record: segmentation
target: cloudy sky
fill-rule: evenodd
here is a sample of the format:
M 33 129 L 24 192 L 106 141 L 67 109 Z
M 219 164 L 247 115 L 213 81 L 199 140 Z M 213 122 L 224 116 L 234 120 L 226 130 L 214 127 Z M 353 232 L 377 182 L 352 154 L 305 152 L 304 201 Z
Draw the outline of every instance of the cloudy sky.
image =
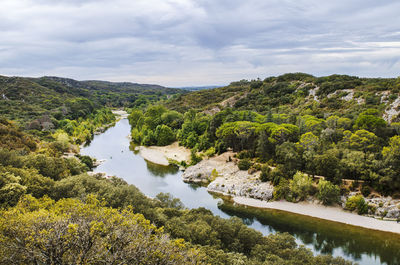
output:
M 162 84 L 168 86 L 179 86 L 223 84 L 242 79 L 263 78 L 288 72 L 306 72 L 318 76 L 336 73 L 376 77 L 396 77 L 400 75 L 400 1 L 344 0 L 326 1 L 314 0 L 109 0 L 0 0 L 0 75 L 36 76 L 55 75 L 81 80 L 94 79 Z

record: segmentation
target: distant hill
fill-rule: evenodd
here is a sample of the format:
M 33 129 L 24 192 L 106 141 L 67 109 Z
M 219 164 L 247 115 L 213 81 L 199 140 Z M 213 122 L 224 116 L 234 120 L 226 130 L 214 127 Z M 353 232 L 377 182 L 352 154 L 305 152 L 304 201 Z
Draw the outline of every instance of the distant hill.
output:
M 71 79 L 58 77 L 49 77 L 33 78 L 0 76 L 0 114 L 8 119 L 19 121 L 22 125 L 34 119 L 42 118 L 48 122 L 54 119 L 68 118 L 73 111 L 71 109 L 79 110 L 84 115 L 92 110 L 89 109 L 98 108 L 103 106 L 120 107 L 139 107 L 151 102 L 155 102 L 180 93 L 187 93 L 187 91 L 179 89 L 163 87 L 158 85 L 140 84 L 124 82 L 122 83 L 103 81 L 79 81 Z
M 127 82 L 114 82 L 95 80 L 79 81 L 71 79 L 58 77 L 43 77 L 39 79 L 41 83 L 49 84 L 52 81 L 62 85 L 73 90 L 85 91 L 89 93 L 88 97 L 98 101 L 102 104 L 105 104 L 116 107 L 123 106 L 137 106 L 141 104 L 133 104 L 136 100 L 143 101 L 144 97 L 139 96 L 147 96 L 148 99 L 153 100 L 160 99 L 161 96 L 172 95 L 186 92 L 176 88 L 169 88 L 158 85 L 150 84 L 142 84 Z
M 179 89 L 181 89 L 189 91 L 196 91 L 208 89 L 212 89 L 220 87 L 221 87 L 223 86 L 212 85 L 210 86 L 193 86 L 183 87 L 179 87 Z
M 371 108 L 379 110 L 381 116 L 387 121 L 399 121 L 400 107 L 400 78 L 363 78 L 345 75 L 334 75 L 322 77 L 315 77 L 311 75 L 302 73 L 288 73 L 280 76 L 248 81 L 244 80 L 233 82 L 227 86 L 211 89 L 201 90 L 175 96 L 166 104 L 168 108 L 183 112 L 192 108 L 202 110 L 208 113 L 215 113 L 227 107 L 231 107 L 238 110 L 251 110 L 263 114 L 271 113 L 302 114 L 310 114 L 322 117 L 334 113 L 340 115 L 354 116 L 366 109 Z

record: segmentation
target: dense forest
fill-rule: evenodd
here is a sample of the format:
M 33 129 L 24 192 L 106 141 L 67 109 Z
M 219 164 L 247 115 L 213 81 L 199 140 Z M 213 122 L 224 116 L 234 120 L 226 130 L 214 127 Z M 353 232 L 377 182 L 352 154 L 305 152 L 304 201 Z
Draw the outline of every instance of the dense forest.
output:
M 72 119 L 85 118 L 95 110 L 104 107 L 141 107 L 153 102 L 157 102 L 170 96 L 179 93 L 184 93 L 184 91 L 177 89 L 167 88 L 155 85 L 146 85 L 130 83 L 116 83 L 101 81 L 78 81 L 70 79 L 55 77 L 29 78 L 0 76 L 0 115 L 10 120 L 19 122 L 19 124 L 27 129 L 35 129 L 47 131 L 56 127 L 59 121 L 65 119 Z
M 79 145 L 90 140 L 95 132 L 115 122 L 115 118 L 110 109 L 103 105 L 100 95 L 107 95 L 112 103 L 114 92 L 119 99 L 118 91 L 110 92 L 107 86 L 97 93 L 84 86 L 77 85 L 69 86 L 52 78 L 31 79 L 2 77 L 0 85 L 1 94 L 0 149 L 0 264 L 224 264 L 351 264 L 342 259 L 324 255 L 314 256 L 310 250 L 297 245 L 293 237 L 287 234 L 279 234 L 266 236 L 248 227 L 238 218 L 225 219 L 215 216 L 208 210 L 202 208 L 188 210 L 179 200 L 167 194 L 160 194 L 153 198 L 148 198 L 135 187 L 116 177 L 108 178 L 86 174 L 93 166 L 93 160 L 89 157 L 79 155 Z M 148 119 L 147 124 L 153 123 L 154 133 L 161 142 L 155 142 L 154 138 L 148 136 L 148 144 L 165 144 L 176 138 L 175 132 L 187 126 L 188 117 L 192 114 L 198 130 L 192 137 L 202 136 L 206 129 L 207 119 L 202 120 L 201 115 L 193 111 L 184 115 L 174 111 L 170 112 L 162 107 L 149 107 L 146 113 L 154 111 L 161 121 Z M 146 98 L 144 105 L 167 97 L 167 90 L 151 99 L 144 92 L 137 96 Z M 187 141 L 186 146 L 193 145 L 183 132 L 178 137 Z M 136 105 L 133 100 L 127 105 L 144 108 L 143 103 Z M 126 106 L 123 101 L 116 106 Z M 130 121 L 135 113 L 141 113 L 133 110 Z M 171 129 L 173 138 L 169 138 Z
M 400 197 L 400 101 L 398 96 L 400 89 L 400 79 L 362 78 L 343 75 L 316 77 L 301 72 L 258 80 L 234 82 L 225 87 L 176 95 L 164 104 L 151 106 L 145 110 L 135 108 L 128 117 L 133 128 L 132 137 L 135 142 L 145 145 L 166 145 L 178 140 L 180 144 L 192 150 L 192 165 L 200 160 L 202 156 L 211 156 L 222 153 L 229 149 L 237 153 L 239 169 L 254 171 L 261 170 L 261 181 L 272 181 L 275 187 L 274 195 L 276 199 L 284 198 L 289 201 L 304 200 L 309 194 L 318 197 L 323 203 L 328 204 L 339 202 L 340 195 L 355 191 L 361 191 L 364 196 L 375 193 Z M 359 213 L 365 213 L 369 210 L 362 201 L 362 197 L 355 197 L 347 203 L 349 209 L 357 209 Z M 317 186 L 313 180 L 312 176 L 323 176 Z

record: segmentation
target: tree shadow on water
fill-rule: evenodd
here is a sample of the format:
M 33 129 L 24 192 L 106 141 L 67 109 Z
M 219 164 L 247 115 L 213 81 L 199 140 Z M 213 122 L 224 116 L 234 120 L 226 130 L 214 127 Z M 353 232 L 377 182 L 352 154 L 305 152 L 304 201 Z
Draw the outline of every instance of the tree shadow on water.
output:
M 169 174 L 176 174 L 179 170 L 179 168 L 175 166 L 171 165 L 167 166 L 160 165 L 147 161 L 146 162 L 148 171 L 153 175 L 156 176 L 160 177 L 164 177 Z

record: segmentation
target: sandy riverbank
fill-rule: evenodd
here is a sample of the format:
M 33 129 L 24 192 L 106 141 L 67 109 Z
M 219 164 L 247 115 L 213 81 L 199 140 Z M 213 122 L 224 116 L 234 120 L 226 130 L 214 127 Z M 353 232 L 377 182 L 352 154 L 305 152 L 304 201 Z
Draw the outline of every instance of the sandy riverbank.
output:
M 156 164 L 167 166 L 169 165 L 169 160 L 174 160 L 179 162 L 183 161 L 190 162 L 190 150 L 185 148 L 186 147 L 179 146 L 178 141 L 172 144 L 167 146 L 152 146 L 148 147 L 142 146 L 139 147 L 139 154 L 146 160 Z
M 321 205 L 304 202 L 296 203 L 292 203 L 284 201 L 271 201 L 273 202 L 262 201 L 250 198 L 242 197 L 233 197 L 233 201 L 238 204 L 259 208 L 264 208 L 280 210 L 327 220 L 351 225 L 370 229 L 394 233 L 400 234 L 400 224 L 392 221 L 385 221 L 376 219 L 347 212 L 338 207 L 328 207 Z
M 273 187 L 267 183 L 260 182 L 258 176 L 259 172 L 250 174 L 246 171 L 239 171 L 234 161 L 228 162 L 228 157 L 232 157 L 234 153 L 225 153 L 221 155 L 207 159 L 202 160 L 199 164 L 188 168 L 183 175 L 183 180 L 187 182 L 201 182 L 208 179 L 212 181 L 207 188 L 209 192 L 218 193 L 227 196 L 232 196 L 234 202 L 238 204 L 258 208 L 275 209 L 312 217 L 375 230 L 400 234 L 400 224 L 393 221 L 385 221 L 344 211 L 341 207 L 335 207 L 325 206 L 318 204 L 306 202 L 293 203 L 285 201 L 268 201 L 272 196 Z M 179 146 L 177 142 L 171 145 L 162 147 L 157 146 L 145 147 L 139 147 L 140 155 L 145 159 L 151 162 L 162 165 L 168 165 L 168 159 L 172 159 L 178 161 L 190 161 L 190 151 L 186 148 Z M 209 179 L 213 169 L 217 169 L 219 177 L 213 179 Z

